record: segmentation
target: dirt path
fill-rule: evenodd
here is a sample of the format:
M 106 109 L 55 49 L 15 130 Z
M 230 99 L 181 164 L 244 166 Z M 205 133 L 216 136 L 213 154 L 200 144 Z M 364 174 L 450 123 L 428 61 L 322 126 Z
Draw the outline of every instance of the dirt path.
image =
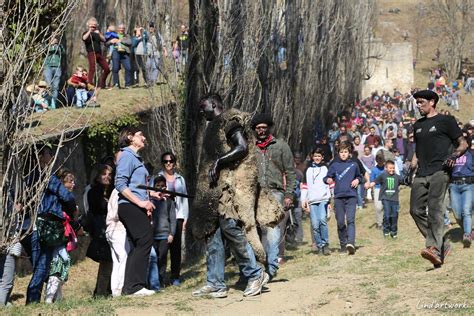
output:
M 229 315 L 310 314 L 321 315 L 333 315 L 359 313 L 390 313 L 429 314 L 447 312 L 474 314 L 474 248 L 463 249 L 461 241 L 461 230 L 456 224 L 447 232 L 455 249 L 441 269 L 433 270 L 431 265 L 418 254 L 424 243 L 408 212 L 409 188 L 401 191 L 401 205 L 399 225 L 399 236 L 397 240 L 385 239 L 380 231 L 373 228 L 374 216 L 373 205 L 357 213 L 356 222 L 358 250 L 354 256 L 338 253 L 337 230 L 334 218 L 329 221 L 330 242 L 333 253 L 325 258 L 312 253 L 308 243 L 286 251 L 287 263 L 280 268 L 277 278 L 268 285 L 268 289 L 260 296 L 244 299 L 241 292 L 233 287 L 238 277 L 236 269 L 230 262 L 226 268 L 226 282 L 230 288 L 229 297 L 221 299 L 193 298 L 191 292 L 205 283 L 205 266 L 203 261 L 198 265 L 184 269 L 182 287 L 167 287 L 164 292 L 147 298 L 90 299 L 96 283 L 97 264 L 88 259 L 72 267 L 69 280 L 64 287 L 64 302 L 53 306 L 41 305 L 24 307 L 24 295 L 30 276 L 17 278 L 13 294 L 15 299 L 13 308 L 9 310 L 9 314 L 24 315 L 38 314 L 57 315 L 71 314 L 98 315 L 136 315 L 187 314 L 206 315 L 210 314 Z M 310 240 L 309 219 L 304 222 L 305 240 Z

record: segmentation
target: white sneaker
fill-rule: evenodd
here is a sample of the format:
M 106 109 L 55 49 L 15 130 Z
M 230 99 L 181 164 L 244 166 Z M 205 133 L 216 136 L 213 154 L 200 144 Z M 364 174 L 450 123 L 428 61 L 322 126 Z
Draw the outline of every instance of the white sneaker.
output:
M 150 296 L 155 294 L 155 291 L 146 289 L 147 288 L 142 288 L 142 289 L 132 294 L 134 296 Z

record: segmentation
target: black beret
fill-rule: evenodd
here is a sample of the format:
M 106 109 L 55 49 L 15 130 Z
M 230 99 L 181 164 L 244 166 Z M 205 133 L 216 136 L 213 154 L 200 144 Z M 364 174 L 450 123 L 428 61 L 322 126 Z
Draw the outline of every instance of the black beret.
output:
M 256 126 L 260 124 L 266 124 L 270 127 L 274 125 L 272 118 L 270 114 L 266 113 L 259 113 L 261 114 L 256 114 L 253 118 L 251 122 L 251 128 L 254 129 L 255 129 Z
M 421 98 L 427 100 L 434 100 L 436 105 L 439 99 L 439 97 L 437 93 L 433 91 L 429 90 L 422 90 L 417 92 L 412 96 L 416 99 L 419 98 Z

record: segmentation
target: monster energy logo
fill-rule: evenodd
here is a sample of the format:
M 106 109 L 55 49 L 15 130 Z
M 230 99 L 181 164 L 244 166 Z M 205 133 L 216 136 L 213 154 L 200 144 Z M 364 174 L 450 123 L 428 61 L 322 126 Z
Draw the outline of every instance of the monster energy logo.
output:
M 393 177 L 387 177 L 386 180 L 386 187 L 385 194 L 389 196 L 392 196 L 395 192 L 395 178 Z

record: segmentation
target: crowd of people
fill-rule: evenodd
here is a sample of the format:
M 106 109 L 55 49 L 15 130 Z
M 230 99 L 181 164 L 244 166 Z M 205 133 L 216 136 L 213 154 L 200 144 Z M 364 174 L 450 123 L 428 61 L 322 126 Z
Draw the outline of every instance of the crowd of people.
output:
M 11 246 L 0 258 L 0 306 L 9 304 L 15 277 L 15 262 L 24 252 L 29 257 L 33 269 L 26 295 L 26 304 L 44 302 L 49 305 L 63 300 L 62 287 L 68 280 L 72 263 L 71 253 L 79 248 L 78 236 L 90 236 L 86 256 L 99 264 L 93 297 L 150 296 L 169 286 L 179 287 L 184 280 L 181 275 L 184 235 L 189 234 L 206 244 L 206 284 L 188 294 L 197 297 L 225 298 L 229 294 L 224 275 L 227 258 L 232 255 L 240 273 L 239 285 L 245 297 L 260 295 L 277 278 L 279 267 L 286 263 L 285 250 L 287 243 L 302 245 L 304 240 L 303 218 L 308 215 L 311 235 L 306 237 L 315 256 L 331 256 L 334 252 L 355 256 L 358 250 L 356 214 L 371 205 L 373 220 L 373 231 L 388 239 L 403 240 L 398 228 L 401 189 L 410 188 L 410 214 L 426 242 L 419 254 L 436 268 L 441 268 L 452 249 L 445 233 L 451 226 L 448 214 L 450 210 L 462 230 L 463 252 L 470 248 L 474 237 L 472 210 L 474 203 L 474 120 L 462 123 L 447 111 L 438 112 L 437 105 L 441 99 L 455 112 L 460 112 L 462 93 L 471 94 L 474 78 L 465 67 L 459 79 L 448 78 L 442 68 L 430 70 L 427 90 L 416 89 L 404 94 L 397 90 L 376 92 L 334 115 L 328 130 L 316 135 L 312 150 L 308 153 L 293 151 L 287 143 L 272 133 L 273 121 L 270 114 L 253 115 L 225 107 L 218 94 L 205 95 L 197 104 L 207 122 L 195 197 L 191 206 L 185 178 L 179 173 L 178 157 L 170 150 L 159 156 L 160 171 L 154 172 L 139 154 L 147 145 L 143 131 L 135 127 L 127 127 L 119 134 L 116 154 L 95 165 L 83 197 L 83 212 L 79 211 L 79 198 L 75 193 L 75 172 L 62 167 L 49 177 L 35 218 L 26 218 L 22 230 L 32 228 L 27 237 Z M 176 72 L 183 73 L 188 62 L 189 37 L 187 25 L 181 25 L 176 39 L 167 44 L 155 23 L 137 24 L 128 31 L 124 23 L 112 23 L 101 29 L 96 18 L 90 17 L 81 36 L 87 59 L 87 65 L 75 64 L 71 76 L 64 76 L 64 58 L 66 51 L 58 37 L 53 36 L 46 45 L 42 80 L 25 88 L 31 95 L 32 111 L 40 113 L 60 108 L 64 94 L 66 105 L 81 108 L 98 106 L 97 97 L 101 89 L 128 89 L 140 85 L 150 87 L 160 83 L 165 57 L 173 61 Z M 52 166 L 54 151 L 48 144 L 38 147 L 38 167 L 27 182 L 44 181 L 39 176 Z M 286 37 L 273 39 L 278 47 L 277 62 L 282 70 L 286 69 Z M 330 241 L 328 219 L 335 216 L 338 241 Z M 438 49 L 433 60 L 438 62 L 440 53 Z M 60 82 L 67 77 L 65 88 Z
M 199 103 L 200 110 L 208 121 L 198 177 L 198 187 L 193 204 L 194 212 L 190 212 L 185 179 L 177 171 L 177 158 L 171 151 L 161 154 L 161 170 L 154 174 L 143 161 L 140 152 L 146 145 L 146 138 L 141 129 L 133 127 L 126 128 L 120 133 L 116 156 L 97 167 L 84 196 L 85 212 L 80 217 L 74 193 L 74 172 L 62 169 L 51 177 L 40 205 L 33 232 L 20 243 L 31 258 L 33 273 L 27 292 L 27 303 L 40 302 L 42 289 L 46 283 L 45 303 L 52 303 L 62 299 L 61 285 L 67 281 L 71 262 L 69 253 L 77 248 L 77 236 L 88 232 L 91 240 L 86 255 L 100 264 L 94 296 L 151 296 L 165 286 L 179 286 L 181 282 L 182 235 L 185 230 L 206 243 L 207 278 L 204 286 L 192 292 L 192 296 L 226 297 L 228 293 L 224 275 L 228 247 L 240 271 L 244 297 L 257 295 L 276 277 L 280 265 L 285 263 L 285 243 L 303 241 L 302 217 L 305 212 L 310 218 L 312 249 L 318 255 L 329 256 L 335 249 L 329 239 L 328 219 L 333 211 L 336 219 L 339 245 L 335 250 L 352 256 L 357 252 L 356 213 L 373 201 L 374 227 L 386 238 L 404 238 L 398 234 L 399 192 L 403 186 L 411 186 L 410 213 L 427 243 L 420 254 L 437 268 L 441 267 L 452 248 L 445 236 L 448 207 L 452 211 L 463 232 L 463 246 L 469 248 L 473 239 L 472 208 L 474 197 L 474 120 L 464 124 L 448 114 L 437 112 L 436 106 L 444 92 L 434 90 L 416 90 L 404 95 L 398 91 L 373 94 L 337 114 L 330 129 L 317 137 L 313 150 L 306 156 L 291 150 L 288 144 L 272 134 L 273 121 L 269 114 L 258 114 L 251 118 L 249 114 L 233 109 L 225 110 L 220 95 L 206 95 Z M 1 302 L 7 303 L 13 284 L 12 258 L 18 257 L 18 245 L 2 258 L 4 267 L 0 285 Z M 48 168 L 52 157 L 52 148 L 45 146 L 40 149 L 40 169 Z M 75 75 L 84 77 L 83 68 L 77 66 Z M 168 251 L 171 259 L 171 272 L 167 273 Z M 451 202 L 446 203 L 445 191 Z
M 112 89 L 136 87 L 140 85 L 139 73 L 142 77 L 141 85 L 149 87 L 160 83 L 159 78 L 160 73 L 165 78 L 163 63 L 165 57 L 173 60 L 176 72 L 184 72 L 188 58 L 189 35 L 187 26 L 181 25 L 178 36 L 170 44 L 166 42 L 154 23 L 149 23 L 146 27 L 136 24 L 131 34 L 127 33 L 125 24 L 121 23 L 108 25 L 104 33 L 100 30 L 97 20 L 92 17 L 87 20 L 87 30 L 82 34 L 81 38 L 84 43 L 88 65 L 88 70 L 82 65 L 76 65 L 72 68 L 74 72 L 66 81 L 66 85 L 64 91 L 61 86 L 64 69 L 64 56 L 66 52 L 58 37 L 54 36 L 46 46 L 46 54 L 43 65 L 43 71 L 44 79 L 35 84 L 29 85 L 25 90 L 31 95 L 32 107 L 35 112 L 43 112 L 55 109 L 61 104 L 79 107 L 98 107 L 97 96 L 100 90 L 105 88 Z M 119 72 L 123 68 L 125 82 L 121 85 Z M 112 81 L 107 79 L 112 71 Z

